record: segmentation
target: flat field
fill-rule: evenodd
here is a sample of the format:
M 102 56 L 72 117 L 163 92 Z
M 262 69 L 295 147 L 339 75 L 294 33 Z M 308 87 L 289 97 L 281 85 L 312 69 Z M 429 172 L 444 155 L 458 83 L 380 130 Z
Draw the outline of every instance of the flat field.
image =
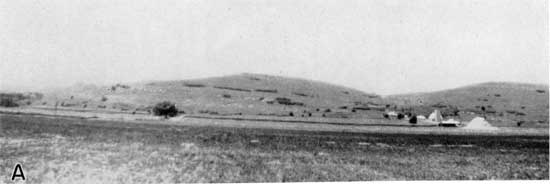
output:
M 548 134 L 538 135 L 441 134 L 394 132 L 383 128 L 367 127 L 378 131 L 347 131 L 330 128 L 337 125 L 321 125 L 315 130 L 274 129 L 264 125 L 251 128 L 250 124 L 236 124 L 232 126 L 218 126 L 215 122 L 224 120 L 194 119 L 188 124 L 168 123 L 140 123 L 115 121 L 90 120 L 75 118 L 59 118 L 25 115 L 0 114 L 0 182 L 8 182 L 16 162 L 22 164 L 28 182 L 82 183 L 86 181 L 131 183 L 194 182 L 288 182 L 313 181 L 416 180 L 519 179 L 549 179 L 549 149 Z M 198 127 L 201 121 L 206 124 Z M 274 127 L 280 122 L 273 122 Z M 309 125 L 299 129 L 315 126 Z

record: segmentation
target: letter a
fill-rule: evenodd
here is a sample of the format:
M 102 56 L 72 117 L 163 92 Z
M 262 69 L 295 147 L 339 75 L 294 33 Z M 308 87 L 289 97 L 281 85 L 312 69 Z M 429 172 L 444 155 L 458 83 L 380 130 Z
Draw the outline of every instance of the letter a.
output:
M 24 179 L 25 181 L 25 175 L 24 177 L 23 171 L 20 164 L 17 164 L 14 169 L 13 174 L 11 179 L 13 180 L 11 181 L 15 180 L 16 177 L 21 177 L 23 181 Z M 19 171 L 19 175 L 18 173 Z

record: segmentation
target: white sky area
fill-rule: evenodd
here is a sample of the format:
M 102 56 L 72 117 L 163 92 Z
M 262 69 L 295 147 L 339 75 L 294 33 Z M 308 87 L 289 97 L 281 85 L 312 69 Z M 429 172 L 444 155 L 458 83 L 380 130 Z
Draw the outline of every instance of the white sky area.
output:
M 358 1 L 342 0 L 275 0 L 271 1 L 251 0 L 208 1 L 158 0 L 100 0 L 88 1 L 66 0 L 0 0 L 0 90 L 29 90 L 72 85 L 79 82 L 97 84 L 159 80 L 173 80 L 220 76 L 245 72 L 304 78 L 337 84 L 383 95 L 447 89 L 486 81 L 504 81 L 548 84 L 549 70 L 548 2 L 544 0 L 365 0 Z

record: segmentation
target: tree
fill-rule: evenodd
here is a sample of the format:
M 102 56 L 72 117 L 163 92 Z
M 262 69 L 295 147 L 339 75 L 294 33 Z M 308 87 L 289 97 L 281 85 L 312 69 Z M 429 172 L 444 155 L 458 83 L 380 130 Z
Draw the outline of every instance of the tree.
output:
M 164 116 L 165 118 L 177 116 L 178 111 L 174 103 L 167 101 L 162 101 L 164 102 L 157 103 L 153 108 L 153 114 L 157 116 Z
M 412 114 L 411 118 L 409 119 L 409 123 L 413 124 L 417 124 L 417 118 L 415 114 Z

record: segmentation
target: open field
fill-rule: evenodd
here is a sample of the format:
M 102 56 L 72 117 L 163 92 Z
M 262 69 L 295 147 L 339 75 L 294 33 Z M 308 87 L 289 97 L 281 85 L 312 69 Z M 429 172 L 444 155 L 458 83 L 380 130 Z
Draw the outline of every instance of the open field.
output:
M 33 183 L 40 182 L 82 183 L 87 181 L 136 183 L 153 182 L 243 182 L 324 181 L 393 180 L 474 179 L 549 179 L 548 134 L 535 136 L 515 135 L 442 135 L 395 133 L 385 131 L 361 133 L 321 130 L 311 131 L 268 128 L 264 127 L 244 128 L 217 125 L 211 122 L 201 126 L 197 126 L 201 121 L 206 122 L 219 120 L 194 119 L 194 124 L 178 124 L 174 122 L 165 124 L 91 120 L 72 118 L 53 118 L 38 116 L 1 114 L 0 119 L 0 159 L 0 173 L 10 173 L 16 163 L 21 163 L 29 182 Z M 8 177 L 0 178 L 7 182 Z
M 168 120 L 164 120 L 157 116 L 138 114 L 119 113 L 111 112 L 107 113 L 92 111 L 77 111 L 64 109 L 60 109 L 55 112 L 50 109 L 24 108 L 0 108 L 0 113 L 13 114 L 21 114 L 37 116 L 44 116 L 52 118 L 65 117 L 94 120 L 92 121 L 120 121 L 141 124 L 191 126 L 205 126 L 228 127 L 233 128 L 238 127 L 289 130 L 316 131 L 344 132 L 365 133 L 394 133 L 444 135 L 483 135 L 506 136 L 520 135 L 543 136 L 548 136 L 549 129 L 533 128 L 503 127 L 496 131 L 476 130 L 469 130 L 460 128 L 446 127 L 439 127 L 431 123 L 424 123 L 420 122 L 414 126 L 403 120 L 369 119 L 327 118 L 320 118 L 316 117 L 312 118 L 286 117 L 260 116 L 241 115 L 231 116 L 201 115 L 187 115 L 175 117 Z

